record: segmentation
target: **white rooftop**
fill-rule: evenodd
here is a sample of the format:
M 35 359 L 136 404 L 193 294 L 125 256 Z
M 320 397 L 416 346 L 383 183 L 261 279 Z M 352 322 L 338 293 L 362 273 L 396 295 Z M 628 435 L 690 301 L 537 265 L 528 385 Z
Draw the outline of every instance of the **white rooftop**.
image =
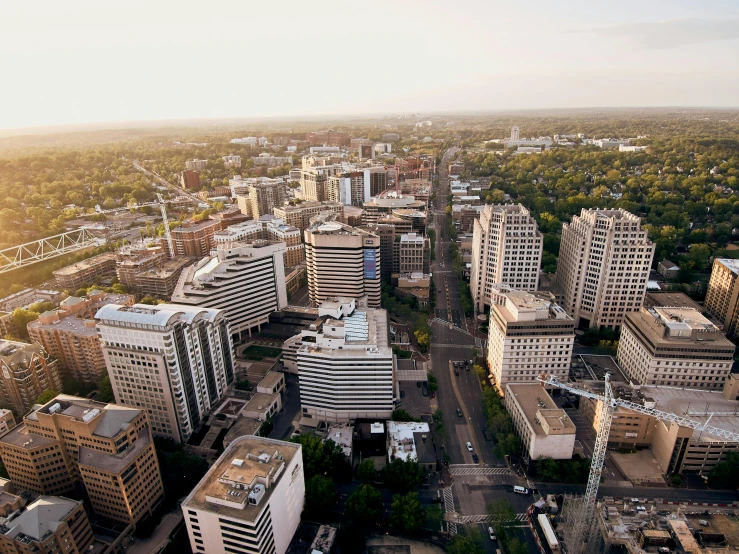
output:
M 429 433 L 429 427 L 427 422 L 400 422 L 388 421 L 388 457 L 389 461 L 398 458 L 404 461 L 415 460 L 418 458 L 414 438 L 414 433 Z
M 728 258 L 717 258 L 715 261 L 723 265 L 734 273 L 739 275 L 739 260 L 732 259 Z

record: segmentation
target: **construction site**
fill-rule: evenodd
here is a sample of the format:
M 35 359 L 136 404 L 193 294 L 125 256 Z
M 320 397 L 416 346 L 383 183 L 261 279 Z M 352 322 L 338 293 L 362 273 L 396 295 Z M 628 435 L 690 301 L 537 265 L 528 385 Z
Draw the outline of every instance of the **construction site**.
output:
M 677 553 L 714 554 L 732 552 L 739 552 L 739 505 L 698 505 L 669 503 L 661 499 L 605 497 L 597 501 L 595 515 L 591 520 L 584 552 L 611 554 Z M 561 515 L 554 517 L 553 522 L 557 538 L 566 545 L 573 538 L 570 533 L 573 528 L 583 500 L 582 496 L 564 495 Z M 559 551 L 568 552 L 568 548 L 564 547 Z

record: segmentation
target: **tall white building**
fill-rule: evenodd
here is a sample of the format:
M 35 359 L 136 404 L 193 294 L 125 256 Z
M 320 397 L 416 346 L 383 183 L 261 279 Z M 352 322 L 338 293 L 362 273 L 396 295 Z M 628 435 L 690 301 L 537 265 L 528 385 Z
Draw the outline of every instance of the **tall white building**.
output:
M 241 155 L 228 155 L 222 157 L 224 164 L 225 168 L 241 168 Z
M 498 283 L 509 285 L 518 290 L 537 291 L 543 244 L 543 238 L 534 219 L 523 205 L 485 205 L 478 219 L 474 220 L 472 247 L 471 291 L 476 308 L 480 313 L 491 304 L 492 286 Z
M 205 308 L 172 304 L 149 305 L 137 304 L 131 307 L 110 304 L 101 308 L 96 314 L 106 365 L 117 404 L 147 409 L 153 434 L 172 439 L 176 442 L 185 442 L 201 425 L 206 414 L 215 407 L 234 377 L 233 350 L 228 323 L 223 311 Z
M 254 436 L 244 436 L 235 439 L 228 447 L 184 501 L 182 507 L 192 552 L 210 554 L 284 554 L 298 528 L 304 503 L 305 487 L 302 450 L 299 444 Z
M 501 394 L 506 393 L 506 384 L 515 383 L 535 382 L 544 372 L 561 380 L 566 380 L 570 366 L 574 339 L 574 322 L 561 307 L 553 302 L 550 295 L 543 293 L 534 294 L 520 291 L 500 293 L 498 300 L 503 300 L 502 304 L 496 303 L 491 307 L 487 351 L 487 359 L 490 375 Z
M 348 298 L 336 298 L 321 304 L 318 309 L 318 319 L 308 329 L 301 332 L 302 343 L 297 352 L 297 363 L 299 376 L 301 404 L 304 417 L 324 421 L 344 422 L 362 418 L 389 419 L 394 408 L 394 380 L 395 360 L 388 338 L 388 319 L 386 310 L 357 309 L 355 300 Z
M 520 140 L 520 130 L 519 126 L 513 126 L 511 130 L 511 134 L 510 139 L 512 141 L 516 141 Z
M 356 298 L 367 297 L 367 307 L 379 309 L 381 296 L 381 263 L 392 263 L 381 259 L 380 250 L 380 238 L 369 232 L 333 221 L 318 221 L 304 231 L 309 293 L 312 305 L 317 306 L 326 299 L 338 296 Z
M 221 244 L 214 254 L 183 270 L 172 297 L 173 302 L 223 310 L 228 318 L 232 333 L 252 332 L 268 322 L 269 314 L 287 306 L 284 265 L 285 244 L 255 241 L 250 245 L 239 245 L 230 248 Z
M 556 281 L 564 292 L 564 308 L 574 318 L 576 327 L 620 328 L 626 313 L 639 311 L 642 307 L 655 246 L 648 238 L 647 231 L 641 228 L 640 218 L 622 209 L 583 209 L 580 216 L 573 217 L 572 222 L 563 226 L 556 276 Z

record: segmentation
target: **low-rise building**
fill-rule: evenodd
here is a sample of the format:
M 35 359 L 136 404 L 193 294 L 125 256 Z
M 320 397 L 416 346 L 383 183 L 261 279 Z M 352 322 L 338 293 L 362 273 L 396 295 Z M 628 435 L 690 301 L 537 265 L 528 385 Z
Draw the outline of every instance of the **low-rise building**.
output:
M 282 409 L 281 394 L 258 392 L 252 396 L 252 397 L 242 410 L 241 415 L 254 419 L 258 421 L 266 421 L 271 418 Z
M 197 258 L 191 257 L 182 257 L 166 260 L 156 266 L 136 274 L 134 278 L 134 290 L 141 296 L 150 296 L 162 299 L 169 299 L 174 293 L 178 280 L 183 270 L 197 261 Z
M 674 307 L 653 307 L 626 314 L 618 347 L 618 361 L 624 373 L 633 383 L 700 388 L 710 390 L 721 390 L 731 370 L 735 348 L 734 344 L 726 338 L 716 326 L 694 309 Z
M 680 269 L 680 267 L 670 261 L 665 259 L 658 263 L 658 272 L 666 279 L 674 278 L 678 276 Z
M 181 505 L 193 553 L 224 554 L 239 552 L 261 554 L 285 554 L 299 523 L 304 503 L 305 487 L 302 451 L 299 444 L 252 436 L 243 436 L 233 441 Z
M 336 214 L 336 220 L 344 220 L 344 205 L 339 202 L 330 202 L 312 201 L 310 202 L 303 202 L 293 206 L 274 207 L 273 214 L 278 218 L 285 222 L 285 224 L 299 229 L 301 233 L 309 227 L 313 218 L 323 214 Z
M 514 427 L 522 442 L 522 454 L 526 460 L 536 460 L 543 457 L 558 459 L 571 459 L 575 443 L 576 427 L 565 411 L 557 406 L 543 387 L 539 383 L 506 384 L 505 405 L 513 421 Z
M 429 471 L 435 471 L 437 460 L 428 423 L 424 422 L 403 422 L 387 421 L 387 446 L 388 462 L 392 463 L 396 458 L 405 461 L 414 461 Z
M 113 253 L 105 253 L 53 271 L 56 284 L 60 289 L 74 290 L 78 289 L 84 285 L 99 283 L 104 280 L 114 277 L 116 273 L 117 254 Z
M 14 428 L 16 424 L 16 422 L 12 411 L 2 408 L 4 409 L 0 409 L 0 435 L 1 435 Z
M 285 374 L 281 372 L 273 371 L 269 371 L 257 385 L 256 390 L 258 393 L 273 394 L 281 395 L 285 391 L 286 387 Z
M 327 440 L 331 440 L 341 448 L 343 453 L 349 462 L 352 463 L 352 450 L 354 427 L 353 425 L 346 423 L 334 423 L 328 426 Z
M 25 307 L 35 303 L 44 302 L 50 302 L 57 303 L 61 300 L 62 292 L 55 290 L 51 290 L 28 288 L 0 299 L 0 310 L 11 312 L 15 309 Z

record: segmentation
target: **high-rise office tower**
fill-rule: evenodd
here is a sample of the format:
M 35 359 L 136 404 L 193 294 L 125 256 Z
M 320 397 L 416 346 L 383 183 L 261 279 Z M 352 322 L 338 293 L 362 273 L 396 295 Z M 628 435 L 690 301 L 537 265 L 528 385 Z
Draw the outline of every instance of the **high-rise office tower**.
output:
M 285 554 L 300 523 L 305 491 L 302 450 L 299 444 L 254 436 L 242 436 L 233 441 L 183 502 L 182 509 L 193 553 L 209 554 Z
M 383 262 L 380 255 L 380 238 L 372 233 L 333 221 L 318 221 L 304 232 L 310 301 L 315 307 L 327 298 L 338 296 L 356 298 L 367 297 L 367 307 L 380 308 L 381 266 Z
M 313 418 L 320 421 L 349 421 L 359 418 L 389 418 L 394 408 L 394 356 L 388 340 L 388 319 L 386 310 L 356 309 L 356 300 L 348 298 L 334 298 L 323 302 L 318 309 L 318 320 L 307 329 L 301 332 L 301 344 L 297 352 L 297 364 L 300 381 L 301 405 L 304 417 Z
M 139 304 L 129 307 L 111 304 L 100 309 L 96 315 L 106 363 L 117 404 L 146 408 L 149 413 L 153 434 L 184 443 L 200 426 L 206 413 L 214 408 L 234 378 L 233 347 L 227 319 L 224 311 L 187 305 L 165 304 L 154 306 Z
M 490 373 L 499 391 L 504 395 L 507 383 L 535 382 L 544 373 L 565 381 L 569 371 L 575 334 L 573 319 L 545 293 L 531 293 L 519 291 L 509 291 L 500 294 L 491 308 L 487 354 L 487 360 Z
M 96 515 L 127 525 L 153 512 L 163 497 L 163 486 L 146 410 L 64 395 L 60 395 L 42 406 L 38 406 L 24 417 L 22 423 L 0 438 L 0 455 L 12 481 L 19 487 L 43 495 L 59 495 L 74 491 L 76 482 L 82 481 Z
M 739 261 L 728 258 L 718 258 L 714 261 L 705 301 L 705 307 L 707 311 L 721 322 L 727 335 L 732 337 L 736 335 L 739 322 L 739 278 Z
M 583 209 L 580 216 L 574 216 L 571 222 L 563 226 L 556 276 L 556 281 L 563 290 L 565 308 L 575 321 L 576 327 L 605 327 L 615 329 L 620 328 L 626 313 L 641 310 L 655 246 L 648 238 L 647 231 L 641 228 L 640 218 L 622 209 Z
M 508 285 L 518 290 L 537 291 L 543 246 L 543 238 L 534 219 L 528 210 L 520 204 L 485 206 L 479 218 L 474 221 L 472 249 L 472 262 L 470 288 L 476 308 L 480 312 L 491 305 L 492 286 L 499 283 Z
M 249 244 L 242 244 L 231 247 L 226 244 L 221 244 L 214 254 L 183 270 L 172 297 L 172 303 L 191 305 L 223 310 L 228 318 L 231 333 L 249 333 L 267 323 L 269 314 L 287 306 L 284 264 L 285 244 L 257 240 Z

